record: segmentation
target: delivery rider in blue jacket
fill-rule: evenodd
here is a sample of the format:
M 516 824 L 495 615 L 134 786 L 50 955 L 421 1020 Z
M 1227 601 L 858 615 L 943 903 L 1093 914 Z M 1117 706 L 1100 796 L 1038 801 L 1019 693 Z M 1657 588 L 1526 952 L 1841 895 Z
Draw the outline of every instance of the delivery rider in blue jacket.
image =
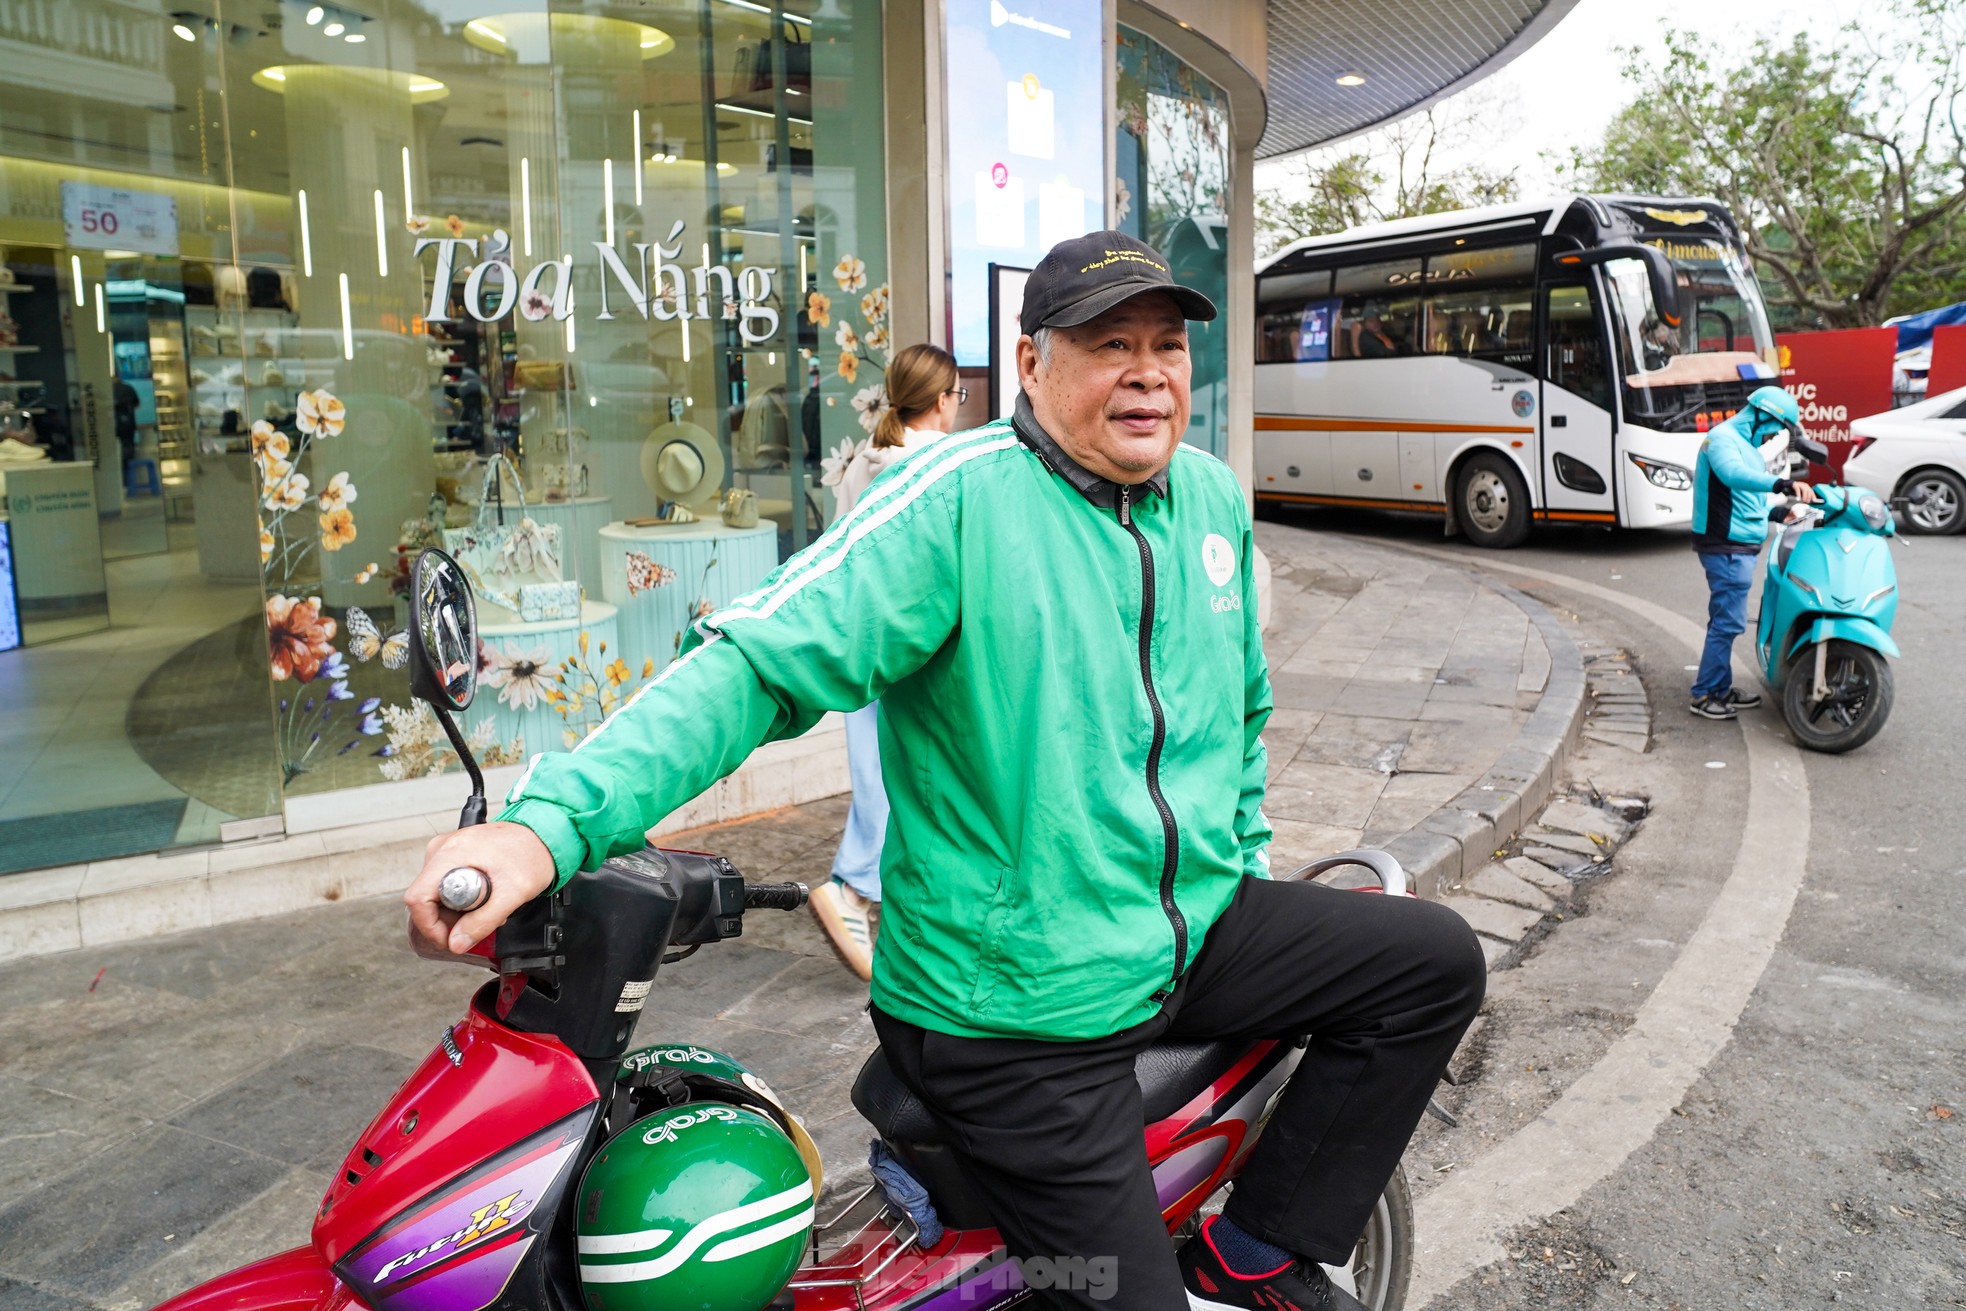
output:
M 1780 387 L 1766 385 L 1751 394 L 1742 410 L 1709 432 L 1697 459 L 1694 480 L 1693 539 L 1710 587 L 1709 620 L 1701 662 L 1691 692 L 1691 712 L 1712 719 L 1734 719 L 1738 710 L 1759 705 L 1762 697 L 1733 687 L 1731 656 L 1733 641 L 1746 628 L 1746 607 L 1756 559 L 1771 519 L 1786 518 L 1789 506 L 1770 507 L 1771 492 L 1808 503 L 1818 499 L 1807 483 L 1780 477 L 1769 471 L 1759 448 L 1784 433 L 1800 433 L 1799 408 L 1795 398 Z

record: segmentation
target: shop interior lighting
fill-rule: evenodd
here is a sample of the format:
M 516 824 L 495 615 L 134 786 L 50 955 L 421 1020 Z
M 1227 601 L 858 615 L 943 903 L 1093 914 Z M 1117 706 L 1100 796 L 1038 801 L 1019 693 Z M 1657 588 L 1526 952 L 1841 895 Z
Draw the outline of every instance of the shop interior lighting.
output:
M 614 210 L 614 187 L 612 158 L 603 158 L 604 239 L 607 245 L 612 248 L 615 243 Z
M 492 54 L 522 62 L 544 62 L 554 36 L 570 31 L 615 47 L 632 40 L 645 60 L 666 55 L 677 47 L 673 35 L 662 29 L 632 20 L 574 13 L 532 11 L 479 16 L 463 23 L 460 31 L 467 43 Z
M 171 29 L 174 34 L 186 42 L 195 43 L 198 38 L 196 33 L 183 22 L 173 24 Z
M 412 195 L 411 161 L 409 147 L 406 145 L 401 148 L 404 206 L 406 219 L 415 213 Z
M 363 43 L 367 40 L 366 35 L 358 32 L 352 32 L 345 35 L 343 39 L 346 43 L 357 44 Z
M 352 361 L 354 357 L 354 349 L 348 277 L 345 272 L 338 275 L 340 308 L 341 312 L 344 359 Z
M 717 108 L 731 112 L 763 118 L 770 120 L 777 118 L 771 111 L 759 109 L 727 101 L 720 100 L 715 102 Z M 807 126 L 812 126 L 812 119 L 788 113 L 786 117 L 787 121 Z
M 317 4 L 310 7 L 305 14 L 305 23 L 309 26 L 319 26 L 325 16 L 325 8 L 321 5 Z
M 383 192 L 379 189 L 374 189 L 373 195 L 376 229 L 376 240 L 379 276 L 386 278 L 389 273 L 387 250 L 387 230 L 385 217 Z
M 297 194 L 299 215 L 303 270 L 303 276 L 312 277 L 311 236 L 309 217 L 308 199 L 305 189 L 300 189 Z
M 1338 74 L 1335 80 L 1337 85 L 1350 88 L 1364 85 L 1367 79 L 1363 73 L 1352 71 Z
M 97 282 L 94 288 L 95 312 L 96 328 L 99 333 L 107 333 L 106 316 L 106 298 L 103 283 Z
M 347 72 L 363 74 L 377 82 L 406 93 L 412 105 L 420 105 L 448 97 L 450 89 L 444 82 L 426 75 L 390 70 L 350 67 Z M 313 65 L 291 66 L 273 66 L 261 69 L 252 74 L 251 81 L 261 89 L 284 94 L 291 69 L 307 69 Z
M 339 21 L 330 21 L 321 28 L 323 35 L 330 37 L 341 36 L 346 29 L 346 25 Z
M 566 349 L 569 356 L 575 354 L 576 346 L 575 319 L 570 313 L 565 322 L 565 339 Z
M 753 0 L 722 0 L 726 4 L 769 16 L 773 15 L 774 11 L 771 7 Z M 808 26 L 812 24 L 812 18 L 787 10 L 778 15 L 788 21 Z
M 640 157 L 641 147 L 641 117 L 639 109 L 632 112 L 632 139 L 635 144 L 636 158 Z M 643 169 L 637 165 L 634 171 L 634 188 L 635 202 L 639 207 L 643 202 Z
M 520 165 L 522 238 L 522 253 L 529 258 L 532 254 L 532 230 L 530 210 L 529 158 L 521 156 Z
M 71 261 L 72 285 L 76 308 L 82 308 L 86 306 L 86 290 L 83 278 L 83 273 L 79 255 L 71 254 Z

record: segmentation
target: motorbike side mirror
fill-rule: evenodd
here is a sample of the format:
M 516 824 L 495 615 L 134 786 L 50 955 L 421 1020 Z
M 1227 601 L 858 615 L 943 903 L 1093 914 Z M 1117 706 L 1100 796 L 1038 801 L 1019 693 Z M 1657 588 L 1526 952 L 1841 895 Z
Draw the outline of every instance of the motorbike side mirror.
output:
M 1802 455 L 1814 465 L 1827 466 L 1829 462 L 1829 452 L 1826 445 L 1806 437 L 1794 436 L 1789 440 L 1792 450 Z
M 487 810 L 482 773 L 453 717 L 470 706 L 476 689 L 478 632 L 475 603 L 469 582 L 458 562 L 441 550 L 429 548 L 420 553 L 413 566 L 411 580 L 412 613 L 409 628 L 409 658 L 412 694 L 430 705 L 470 777 L 472 790 L 460 817 L 460 828 L 485 822 Z

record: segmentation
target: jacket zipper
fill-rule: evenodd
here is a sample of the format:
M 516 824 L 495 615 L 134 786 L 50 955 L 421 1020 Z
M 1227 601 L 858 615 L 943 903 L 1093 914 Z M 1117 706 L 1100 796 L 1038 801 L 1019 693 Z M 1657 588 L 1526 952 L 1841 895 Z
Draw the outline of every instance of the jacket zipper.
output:
M 1149 543 L 1133 521 L 1130 508 L 1130 487 L 1120 486 L 1118 514 L 1120 524 L 1133 536 L 1140 554 L 1143 584 L 1139 645 L 1140 674 L 1153 719 L 1153 733 L 1146 768 L 1147 788 L 1160 815 L 1164 833 L 1164 858 L 1160 889 L 1161 904 L 1173 930 L 1175 942 L 1175 966 L 1169 986 L 1153 994 L 1152 1001 L 1163 1002 L 1169 997 L 1184 971 L 1187 940 L 1185 920 L 1175 901 L 1174 888 L 1178 857 L 1178 830 L 1173 813 L 1162 792 L 1159 779 L 1159 763 L 1166 736 L 1166 723 L 1151 673 L 1151 638 L 1155 609 L 1155 581 L 1153 557 Z

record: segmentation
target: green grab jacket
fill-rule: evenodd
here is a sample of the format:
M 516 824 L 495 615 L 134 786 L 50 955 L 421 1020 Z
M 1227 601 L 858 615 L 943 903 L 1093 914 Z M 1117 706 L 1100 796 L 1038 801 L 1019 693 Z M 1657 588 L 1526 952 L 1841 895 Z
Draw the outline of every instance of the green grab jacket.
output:
M 905 1022 L 957 1036 L 1080 1039 L 1107 1035 L 1153 1017 L 1245 876 L 1267 877 L 1264 727 L 1272 702 L 1257 620 L 1250 517 L 1238 482 L 1218 459 L 1183 445 L 1158 485 L 1121 489 L 1072 464 L 1024 411 L 1024 440 L 1008 420 L 943 439 L 906 455 L 876 480 L 848 515 L 756 588 L 695 626 L 679 658 L 570 753 L 535 754 L 500 818 L 529 826 L 551 850 L 561 879 L 643 845 L 649 827 L 738 767 L 757 745 L 807 731 L 824 713 L 881 701 L 880 744 L 891 815 L 882 861 L 884 899 L 871 993 L 875 1005 Z

